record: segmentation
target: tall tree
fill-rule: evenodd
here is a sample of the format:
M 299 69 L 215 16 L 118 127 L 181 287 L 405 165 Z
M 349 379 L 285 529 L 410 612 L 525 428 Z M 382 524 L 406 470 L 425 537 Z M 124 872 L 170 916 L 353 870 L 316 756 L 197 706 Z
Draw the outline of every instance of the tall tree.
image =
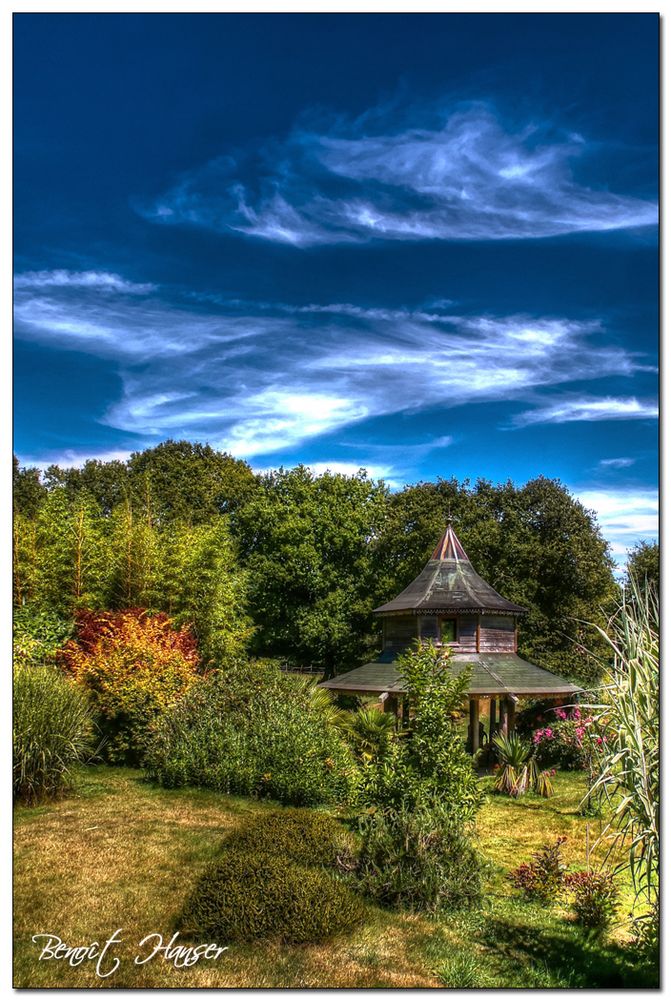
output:
M 246 577 L 238 568 L 226 518 L 220 516 L 210 525 L 193 525 L 174 522 L 163 530 L 161 538 L 161 570 L 158 591 L 159 606 L 173 618 L 178 626 L 189 625 L 197 638 L 203 663 L 219 666 L 243 652 L 254 630 L 245 610 L 246 592 Z
M 40 470 L 33 467 L 21 467 L 17 457 L 13 455 L 13 503 L 14 511 L 30 518 L 35 517 L 46 495 L 46 488 L 42 481 Z
M 242 561 L 249 571 L 250 607 L 259 629 L 254 643 L 262 654 L 283 657 L 301 666 L 314 666 L 330 674 L 339 669 L 357 665 L 365 651 L 365 639 L 369 626 L 374 592 L 369 554 L 371 540 L 382 524 L 387 494 L 386 487 L 369 479 L 363 471 L 355 476 L 326 474 L 316 477 L 305 465 L 265 475 L 259 491 L 233 516 L 234 532 L 240 544 Z
M 640 541 L 628 554 L 626 571 L 628 583 L 630 587 L 637 585 L 639 589 L 643 589 L 646 581 L 651 584 L 659 591 L 660 577 L 660 565 L 659 544 Z
M 196 524 L 205 523 L 220 514 L 233 511 L 252 494 L 257 484 L 256 477 L 247 463 L 215 450 L 208 445 L 196 444 L 186 441 L 167 440 L 154 448 L 132 454 L 128 464 L 133 491 L 136 496 L 144 490 L 146 481 L 149 480 L 157 514 L 161 522 L 175 519 Z

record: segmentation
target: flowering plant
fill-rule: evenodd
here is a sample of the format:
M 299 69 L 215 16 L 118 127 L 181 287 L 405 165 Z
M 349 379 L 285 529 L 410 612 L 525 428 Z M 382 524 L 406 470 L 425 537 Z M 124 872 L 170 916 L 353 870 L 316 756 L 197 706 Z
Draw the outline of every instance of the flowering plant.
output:
M 553 710 L 554 718 L 546 725 L 533 731 L 532 739 L 539 765 L 543 767 L 553 766 L 568 770 L 587 769 L 590 755 L 599 751 L 603 744 L 604 737 L 596 734 L 593 717 L 578 706 L 570 708 L 557 708 Z

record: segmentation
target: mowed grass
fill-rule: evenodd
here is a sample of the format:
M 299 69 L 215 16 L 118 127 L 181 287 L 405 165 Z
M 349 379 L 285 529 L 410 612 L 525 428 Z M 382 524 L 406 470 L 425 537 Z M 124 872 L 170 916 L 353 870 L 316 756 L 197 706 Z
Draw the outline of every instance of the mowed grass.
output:
M 557 775 L 557 795 L 548 801 L 532 796 L 516 801 L 489 794 L 478 818 L 479 845 L 489 864 L 484 909 L 439 920 L 389 913 L 371 905 L 365 926 L 327 944 L 297 947 L 271 943 L 232 946 L 218 958 L 178 970 L 160 956 L 141 966 L 134 963 L 140 941 L 148 934 L 161 933 L 165 945 L 171 939 L 178 913 L 198 874 L 218 853 L 223 837 L 249 816 L 271 805 L 196 789 L 164 790 L 145 782 L 139 771 L 98 767 L 80 769 L 75 793 L 59 803 L 30 809 L 21 807 L 15 812 L 15 987 L 113 987 L 117 988 L 272 987 L 543 987 L 652 986 L 651 974 L 642 969 L 628 945 L 626 922 L 600 943 L 590 942 L 582 929 L 570 922 L 561 907 L 544 907 L 523 901 L 504 876 L 545 842 L 566 834 L 566 862 L 577 867 L 584 866 L 586 822 L 595 840 L 600 820 L 587 820 L 577 811 L 584 788 L 580 775 Z M 97 979 L 93 960 L 73 968 L 64 961 L 37 961 L 42 947 L 30 939 L 36 933 L 52 933 L 72 947 L 107 940 L 119 927 L 121 940 L 108 955 L 121 959 L 119 969 L 108 979 Z M 625 918 L 632 898 L 624 879 L 622 913 Z

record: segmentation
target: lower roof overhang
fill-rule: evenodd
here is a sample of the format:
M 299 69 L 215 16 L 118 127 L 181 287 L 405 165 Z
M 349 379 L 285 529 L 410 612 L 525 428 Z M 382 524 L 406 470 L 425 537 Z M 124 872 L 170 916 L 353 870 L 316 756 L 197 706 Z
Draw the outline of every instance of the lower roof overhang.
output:
M 513 653 L 468 653 L 451 655 L 447 667 L 457 676 L 470 667 L 472 671 L 470 684 L 467 692 L 469 696 L 491 697 L 524 696 L 546 697 L 563 696 L 568 697 L 580 692 L 581 688 L 564 678 L 525 660 Z M 404 687 L 395 662 L 378 662 L 367 664 L 323 682 L 319 686 L 336 692 L 358 694 L 404 694 Z

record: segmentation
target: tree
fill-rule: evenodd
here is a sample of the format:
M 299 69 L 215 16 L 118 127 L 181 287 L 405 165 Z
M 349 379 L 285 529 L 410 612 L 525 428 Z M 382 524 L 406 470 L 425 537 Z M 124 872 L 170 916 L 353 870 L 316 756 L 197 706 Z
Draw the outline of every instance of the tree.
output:
M 220 666 L 243 652 L 254 630 L 246 613 L 246 579 L 237 565 L 226 517 L 219 517 L 211 524 L 194 525 L 173 523 L 161 533 L 160 583 L 157 592 L 158 606 L 172 617 L 178 625 L 190 625 L 198 641 L 200 654 L 204 662 Z
M 40 470 L 36 468 L 21 468 L 17 457 L 13 455 L 13 502 L 14 512 L 29 518 L 35 517 L 46 495 L 46 488 L 42 481 Z
M 659 544 L 640 541 L 633 549 L 628 552 L 627 567 L 626 566 L 628 584 L 630 588 L 636 586 L 641 590 L 645 585 L 646 581 L 651 584 L 659 591 L 660 571 Z
M 239 543 L 242 561 L 249 574 L 250 609 L 258 629 L 254 646 L 264 655 L 284 657 L 301 666 L 316 666 L 331 675 L 335 670 L 356 666 L 366 651 L 365 638 L 370 629 L 370 613 L 375 604 L 370 558 L 371 541 L 382 522 L 387 495 L 385 485 L 371 481 L 363 471 L 353 477 L 328 473 L 317 477 L 303 465 L 288 471 L 282 469 L 263 478 L 259 490 L 232 517 L 233 532 Z
M 134 495 L 142 494 L 149 482 L 157 515 L 161 523 L 171 520 L 181 520 L 195 524 L 205 523 L 222 513 L 233 511 L 255 491 L 257 480 L 248 464 L 227 454 L 216 451 L 209 446 L 185 441 L 168 440 L 154 448 L 132 454 L 128 463 L 129 474 Z
M 66 614 L 78 607 L 104 607 L 108 597 L 111 559 L 108 525 L 95 502 L 85 492 L 71 500 L 64 485 L 49 491 L 36 519 L 36 570 L 33 592 L 35 600 L 41 605 Z

